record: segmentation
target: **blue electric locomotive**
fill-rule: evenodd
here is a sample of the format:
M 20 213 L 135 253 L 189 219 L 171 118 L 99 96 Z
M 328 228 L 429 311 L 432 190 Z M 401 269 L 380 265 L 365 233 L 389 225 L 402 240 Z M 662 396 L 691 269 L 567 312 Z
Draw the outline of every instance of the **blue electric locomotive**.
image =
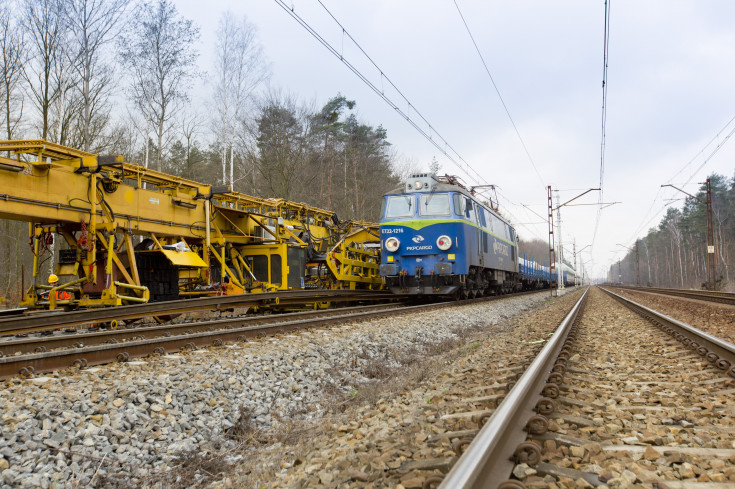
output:
M 385 195 L 380 222 L 382 253 L 380 272 L 390 289 L 395 293 L 449 295 L 472 297 L 488 294 L 507 293 L 521 288 L 518 270 L 518 239 L 514 228 L 503 218 L 486 205 L 479 202 L 472 192 L 460 185 L 455 177 L 438 177 L 432 174 L 420 174 L 411 176 L 405 186 Z

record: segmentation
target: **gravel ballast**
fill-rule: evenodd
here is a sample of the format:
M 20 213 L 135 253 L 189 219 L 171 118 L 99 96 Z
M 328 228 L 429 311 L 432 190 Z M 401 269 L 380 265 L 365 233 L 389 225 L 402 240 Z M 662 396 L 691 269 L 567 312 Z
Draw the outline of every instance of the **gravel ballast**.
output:
M 155 484 L 153 474 L 172 474 L 166 479 L 175 484 L 177 477 L 171 470 L 184 457 L 211 450 L 212 445 L 233 453 L 241 441 L 235 436 L 243 420 L 258 430 L 267 430 L 290 419 L 319 420 L 331 407 L 334 398 L 324 394 L 336 391 L 348 396 L 370 381 L 370 369 L 399 367 L 403 355 L 419 353 L 445 341 L 456 340 L 463 330 L 493 324 L 549 300 L 548 293 L 542 293 L 352 324 L 326 330 L 314 330 L 220 347 L 77 371 L 69 370 L 31 379 L 15 379 L 1 382 L 0 402 L 4 407 L 0 416 L 0 487 L 101 487 L 113 485 L 135 487 Z M 236 464 L 240 455 L 234 455 L 221 463 Z M 196 485 L 203 476 L 197 473 L 189 485 Z

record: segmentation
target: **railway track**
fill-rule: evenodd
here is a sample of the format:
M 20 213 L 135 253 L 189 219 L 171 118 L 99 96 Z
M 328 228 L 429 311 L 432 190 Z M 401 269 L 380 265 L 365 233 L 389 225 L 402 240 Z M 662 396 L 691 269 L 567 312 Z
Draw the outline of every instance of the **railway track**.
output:
M 305 474 L 297 468 L 286 473 L 275 474 L 282 487 L 308 487 L 337 483 L 333 487 L 367 488 L 392 488 L 401 485 L 406 488 L 434 487 L 456 462 L 458 457 L 479 431 L 478 425 L 485 423 L 509 390 L 515 385 L 528 392 L 533 391 L 522 376 L 543 348 L 550 336 L 574 306 L 579 311 L 582 290 L 570 290 L 562 297 L 545 300 L 538 309 L 533 309 L 506 323 L 486 324 L 460 348 L 436 360 L 442 367 L 414 389 L 401 395 L 382 398 L 373 405 L 362 407 L 341 417 L 342 425 L 335 422 L 319 436 L 310 437 L 310 446 L 316 447 L 312 455 L 300 455 L 297 467 L 318 467 L 319 475 Z M 518 431 L 500 439 L 502 443 L 491 448 L 498 454 L 512 445 L 513 451 L 527 434 L 518 426 Z M 503 481 L 514 467 L 509 456 L 501 456 L 498 460 L 507 472 Z M 515 414 L 533 416 L 534 410 L 508 409 Z M 350 447 L 347 455 L 344 449 L 326 447 Z M 285 459 L 282 466 L 290 463 Z
M 453 359 L 452 367 L 397 399 L 378 402 L 378 410 L 363 409 L 344 417 L 351 420 L 337 437 L 328 433 L 313 442 L 315 446 L 348 446 L 361 455 L 346 460 L 362 470 L 337 474 L 347 487 L 372 487 L 477 488 L 608 487 L 691 488 L 695 482 L 709 482 L 712 488 L 735 487 L 735 413 L 732 400 L 735 395 L 735 345 L 595 287 L 584 297 L 563 297 L 547 309 L 531 313 L 515 322 L 512 328 L 491 333 L 487 339 L 471 343 L 478 350 Z M 321 448 L 314 457 L 302 457 L 305 466 L 343 456 Z M 319 482 L 320 478 L 304 478 L 294 471 L 284 481 L 306 485 Z M 389 436 L 381 431 L 380 426 L 392 426 Z M 393 419 L 413 421 L 395 424 Z
M 237 307 L 286 307 L 321 302 L 380 301 L 395 299 L 389 292 L 379 291 L 337 290 L 298 290 L 197 298 L 104 308 L 51 312 L 27 313 L 0 318 L 0 335 L 26 334 L 32 332 L 75 326 L 88 323 L 102 323 L 117 320 L 127 320 L 158 316 L 172 315 L 204 310 L 225 310 Z
M 371 406 L 376 406 L 370 395 L 371 387 L 391 386 L 407 367 L 416 367 L 415 374 L 433 376 L 421 368 L 424 360 L 464 342 L 468 334 L 475 334 L 533 307 L 558 302 L 542 292 L 523 296 L 507 296 L 440 306 L 426 313 L 415 307 L 403 314 L 366 321 L 341 322 L 336 327 L 312 329 L 180 354 L 154 355 L 141 361 L 115 363 L 103 368 L 68 369 L 25 379 L 16 377 L 3 381 L 0 402 L 6 408 L 0 419 L 0 467 L 5 484 L 11 487 L 57 485 L 69 481 L 83 487 L 155 487 L 159 485 L 173 488 L 205 487 L 225 476 L 220 470 L 250 460 L 261 470 L 278 470 L 283 465 L 267 463 L 267 454 L 291 456 L 291 441 L 279 438 L 279 431 L 303 439 L 306 447 L 325 446 L 313 443 L 315 423 L 338 433 L 327 424 L 333 413 L 350 412 L 355 400 L 364 400 Z M 292 487 L 269 480 L 261 484 L 233 482 L 229 487 Z M 298 461 L 293 465 L 304 474 L 311 473 Z M 284 442 L 283 449 L 270 444 Z
M 646 484 L 672 488 L 688 487 L 686 480 L 705 482 L 735 482 L 735 455 L 732 398 L 735 391 L 735 346 L 606 290 L 608 295 L 649 321 L 633 318 L 607 297 L 595 297 L 593 309 L 589 306 L 572 331 L 566 331 L 568 318 L 497 408 L 471 441 L 455 440 L 455 444 L 468 445 L 462 456 L 440 484 L 441 488 L 538 487 L 552 483 L 562 487 L 581 479 L 590 486 Z M 449 433 L 448 438 L 458 438 L 460 433 Z M 601 314 L 596 310 L 603 307 L 607 310 Z
M 735 344 L 735 309 L 730 305 L 720 303 L 695 300 L 683 300 L 676 296 L 649 293 L 632 290 L 611 288 L 611 290 L 638 303 L 684 322 L 710 334 L 718 337 L 728 342 Z
M 526 441 L 527 434 L 548 429 L 548 422 L 542 415 L 552 412 L 558 387 L 552 380 L 558 381 L 556 374 L 550 380 L 548 372 L 555 372 L 555 365 L 573 326 L 587 298 L 588 288 L 565 317 L 541 352 L 536 356 L 514 385 L 506 386 L 509 390 L 491 416 L 481 415 L 477 421 L 484 427 L 475 433 L 453 433 L 446 436 L 459 438 L 454 444 L 457 453 L 465 453 L 444 478 L 436 478 L 437 482 L 441 480 L 441 488 L 472 488 L 509 487 L 515 483 L 508 482 L 516 461 L 532 461 L 539 457 L 538 446 Z M 502 397 L 494 395 L 492 400 L 497 402 Z
M 712 291 L 689 290 L 683 289 L 661 288 L 644 287 L 622 286 L 615 285 L 615 288 L 625 289 L 643 292 L 647 292 L 672 296 L 682 297 L 710 302 L 722 303 L 724 304 L 735 305 L 735 293 Z
M 325 486 L 358 488 L 407 487 L 505 487 L 519 488 L 608 486 L 612 487 L 691 488 L 695 482 L 712 484 L 711 488 L 729 488 L 735 481 L 735 425 L 732 399 L 735 394 L 734 346 L 666 317 L 654 319 L 664 326 L 655 327 L 597 288 L 592 288 L 583 309 L 579 291 L 538 303 L 541 308 L 529 311 L 511 321 L 481 330 L 460 349 L 439 360 L 443 370 L 432 372 L 415 388 L 348 409 L 317 432 L 308 431 L 305 447 L 295 448 L 284 442 L 283 450 L 248 453 L 253 462 L 244 474 L 256 467 L 273 467 L 268 481 L 279 487 Z M 148 415 L 162 422 L 157 410 L 183 409 L 176 401 L 148 400 L 145 404 L 137 393 L 128 395 L 126 384 L 107 399 L 107 409 L 130 412 L 134 402 L 148 408 Z M 231 473 L 216 487 L 253 485 L 249 474 L 240 479 Z M 419 316 L 415 308 L 403 319 L 376 322 L 392 330 Z M 285 337 L 265 343 L 255 341 L 246 347 L 266 351 L 291 340 Z M 361 358 L 358 350 L 334 368 L 347 370 Z M 223 379 L 238 382 L 237 370 L 226 370 Z M 25 396 L 31 382 L 12 381 Z M 313 343 L 295 334 L 292 341 L 304 347 Z M 241 382 L 248 382 L 257 370 L 248 369 Z M 330 345 L 339 335 L 340 328 L 329 332 Z M 483 460 L 495 461 L 499 468 L 484 467 Z M 288 364 L 301 371 L 311 364 Z M 569 318 L 572 307 L 578 310 L 576 321 Z M 321 339 L 325 332 L 303 333 Z M 371 322 L 367 341 L 374 342 Z M 207 361 L 190 368 L 197 373 Z M 94 380 L 99 376 L 81 373 L 84 378 Z M 317 347 L 313 351 L 320 359 L 324 352 Z M 163 399 L 167 391 L 153 390 Z M 83 450 L 79 439 L 73 451 Z M 491 453 L 476 450 L 489 445 Z M 268 453 L 279 458 L 268 462 Z M 654 312 L 641 307 L 646 316 Z
M 81 368 L 115 362 L 126 362 L 133 358 L 156 354 L 163 355 L 185 349 L 193 349 L 210 346 L 221 346 L 227 342 L 240 341 L 312 327 L 323 326 L 400 314 L 421 312 L 443 307 L 496 300 L 504 296 L 497 296 L 477 299 L 471 301 L 436 303 L 416 306 L 407 306 L 403 304 L 385 304 L 300 312 L 279 315 L 247 316 L 155 326 L 73 333 L 57 332 L 51 335 L 27 336 L 17 339 L 0 342 L 0 380 L 18 376 L 28 377 L 36 374 L 75 366 Z
M 51 333 L 43 332 L 0 341 L 0 358 L 14 355 L 45 352 L 60 348 L 78 348 L 97 345 L 114 344 L 146 339 L 165 338 L 177 335 L 187 335 L 195 333 L 220 331 L 244 327 L 252 328 L 272 324 L 279 324 L 308 319 L 311 320 L 324 319 L 335 316 L 343 316 L 356 313 L 383 310 L 390 310 L 401 305 L 387 305 L 358 306 L 348 308 L 307 311 L 273 315 L 242 315 L 216 319 L 158 325 L 142 325 L 142 326 L 100 330 L 96 328 L 84 329 L 71 329 Z

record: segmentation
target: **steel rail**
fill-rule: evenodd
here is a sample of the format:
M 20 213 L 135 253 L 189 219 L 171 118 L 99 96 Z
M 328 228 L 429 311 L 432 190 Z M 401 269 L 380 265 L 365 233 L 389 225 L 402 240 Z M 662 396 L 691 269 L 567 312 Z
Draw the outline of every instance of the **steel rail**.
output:
M 66 327 L 93 322 L 104 322 L 113 320 L 134 319 L 160 315 L 176 314 L 200 310 L 220 310 L 235 307 L 253 306 L 296 305 L 311 302 L 328 302 L 358 300 L 383 300 L 396 297 L 387 292 L 382 291 L 328 290 L 318 289 L 312 290 L 282 291 L 184 299 L 170 301 L 92 309 L 31 314 L 0 319 L 0 334 L 8 334 L 25 333 L 53 328 Z
M 27 376 L 42 372 L 47 372 L 75 366 L 82 368 L 89 366 L 111 363 L 115 361 L 125 362 L 132 358 L 147 356 L 155 353 L 164 354 L 171 352 L 210 346 L 222 346 L 225 342 L 240 341 L 268 335 L 268 333 L 284 333 L 315 325 L 324 325 L 377 316 L 390 313 L 388 311 L 340 315 L 327 318 L 319 318 L 291 321 L 273 325 L 247 326 L 238 328 L 179 335 L 169 337 L 132 341 L 120 344 L 100 345 L 64 350 L 7 357 L 0 358 L 0 379 L 7 379 L 18 375 Z
M 299 319 L 313 319 L 358 312 L 368 312 L 374 310 L 391 310 L 403 306 L 396 304 L 391 305 L 381 304 L 368 306 L 359 306 L 347 308 L 314 310 L 297 312 L 275 315 L 260 315 L 240 316 L 217 319 L 171 324 L 114 329 L 92 332 L 81 332 L 49 336 L 29 337 L 4 341 L 0 341 L 0 358 L 12 355 L 34 353 L 41 353 L 59 348 L 80 347 L 167 336 L 174 334 L 187 334 L 248 326 L 257 326 Z
M 735 377 L 735 345 L 725 341 L 701 330 L 656 311 L 604 288 L 600 287 L 603 291 L 611 296 L 633 311 L 656 324 L 666 332 L 692 349 L 722 370 L 727 370 L 730 377 Z
M 662 294 L 666 295 L 677 296 L 705 301 L 735 305 L 735 293 L 712 291 L 705 291 L 678 289 L 662 288 L 643 287 L 623 286 L 615 285 L 614 287 L 637 291 Z
M 15 308 L 11 309 L 0 309 L 0 316 L 14 316 L 21 315 L 28 310 L 26 309 L 28 308 Z
M 58 370 L 76 365 L 82 368 L 88 366 L 128 360 L 134 357 L 140 357 L 157 353 L 163 354 L 183 349 L 207 346 L 219 346 L 229 341 L 241 341 L 256 337 L 287 332 L 304 328 L 328 325 L 408 313 L 421 312 L 444 307 L 454 307 L 502 299 L 509 296 L 491 296 L 468 301 L 445 302 L 396 308 L 386 308 L 384 304 L 379 310 L 367 311 L 351 314 L 344 314 L 342 310 L 334 310 L 340 313 L 334 316 L 292 320 L 270 325 L 246 326 L 150 339 L 136 340 L 122 343 L 87 346 L 79 348 L 10 356 L 0 358 L 0 379 L 7 379 L 18 375 L 31 376 L 37 373 Z M 533 293 L 538 291 L 520 293 L 523 294 Z
M 528 434 L 524 430 L 528 422 L 536 413 L 536 406 L 542 398 L 542 391 L 547 379 L 589 291 L 588 287 L 557 329 L 546 345 L 506 396 L 443 480 L 439 488 L 446 489 L 495 488 L 509 479 L 515 466 L 514 455 L 519 445 L 526 440 Z

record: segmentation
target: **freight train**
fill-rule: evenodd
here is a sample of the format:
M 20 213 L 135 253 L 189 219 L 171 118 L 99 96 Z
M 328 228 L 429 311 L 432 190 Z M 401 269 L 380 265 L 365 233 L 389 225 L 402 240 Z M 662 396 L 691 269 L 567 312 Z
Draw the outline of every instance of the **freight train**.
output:
M 456 177 L 424 173 L 411 176 L 405 185 L 384 196 L 380 220 L 381 256 L 380 274 L 391 291 L 397 294 L 454 296 L 458 298 L 469 298 L 548 286 L 556 281 L 550 270 L 534 260 L 518 257 L 518 235 L 512 225 L 488 205 L 480 201 L 472 191 L 461 185 Z M 563 271 L 563 280 L 568 283 L 574 283 L 574 270 L 568 269 Z
M 549 267 L 541 265 L 538 260 L 531 258 L 524 257 L 519 259 L 519 276 L 521 280 L 522 289 L 527 290 L 538 288 L 549 287 L 550 283 L 555 284 L 557 280 L 558 268 L 551 272 Z M 576 277 L 575 270 L 564 263 L 560 265 L 558 262 L 554 265 L 561 268 L 562 279 L 565 286 L 574 286 Z

